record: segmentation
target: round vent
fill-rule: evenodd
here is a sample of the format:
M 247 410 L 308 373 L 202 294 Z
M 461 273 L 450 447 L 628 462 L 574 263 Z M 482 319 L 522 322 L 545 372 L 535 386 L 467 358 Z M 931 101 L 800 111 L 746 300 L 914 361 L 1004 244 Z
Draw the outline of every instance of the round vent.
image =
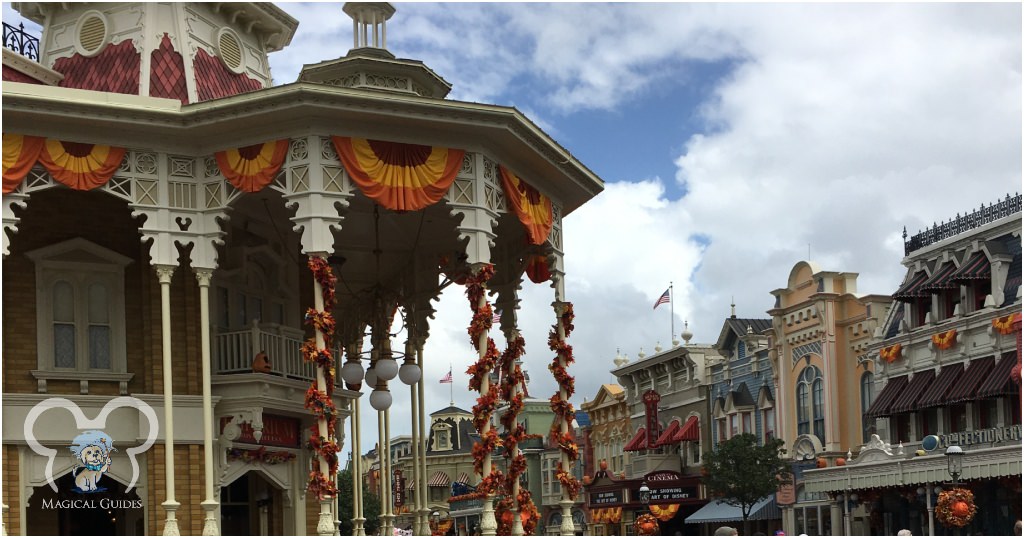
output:
M 91 56 L 97 54 L 107 42 L 108 32 L 108 26 L 106 21 L 101 13 L 94 11 L 90 11 L 83 15 L 78 25 L 78 38 L 79 52 L 87 56 Z
M 234 32 L 224 28 L 217 39 L 219 56 L 222 62 L 232 71 L 237 73 L 241 71 L 243 66 L 242 51 L 240 40 Z

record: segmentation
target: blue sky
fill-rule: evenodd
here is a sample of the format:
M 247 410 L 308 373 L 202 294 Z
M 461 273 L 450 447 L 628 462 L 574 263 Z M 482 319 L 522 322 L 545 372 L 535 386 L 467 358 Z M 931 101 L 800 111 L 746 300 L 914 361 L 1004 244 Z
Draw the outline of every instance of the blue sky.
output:
M 580 360 L 577 402 L 596 394 L 618 349 L 631 358 L 671 340 L 669 312 L 650 305 L 674 281 L 676 333 L 687 319 L 697 342 L 714 342 L 734 296 L 739 316 L 766 318 L 772 290 L 784 286 L 791 267 L 808 256 L 826 270 L 859 273 L 858 293 L 891 294 L 903 279 L 901 229 L 915 232 L 1021 189 L 1021 4 L 610 4 L 400 3 L 388 26 L 388 48 L 398 57 L 419 59 L 453 84 L 452 99 L 516 106 L 608 182 L 604 193 L 565 219 L 568 296 L 577 305 L 577 329 L 572 342 Z M 352 46 L 351 24 L 338 3 L 279 4 L 301 22 L 290 47 L 270 56 L 276 84 L 294 82 L 302 64 L 340 57 Z M 464 334 L 468 316 L 464 298 L 448 291 L 440 303 L 427 348 L 427 381 L 440 378 L 454 362 L 456 379 L 473 358 Z M 546 331 L 552 320 L 550 288 L 526 285 L 521 318 L 534 394 L 546 397 L 555 388 L 547 373 Z M 448 404 L 448 386 L 427 383 L 430 410 Z M 456 404 L 469 409 L 472 395 L 456 390 Z M 4 20 L 10 22 L 13 11 L 4 3 Z M 395 406 L 404 406 L 407 397 L 398 392 Z

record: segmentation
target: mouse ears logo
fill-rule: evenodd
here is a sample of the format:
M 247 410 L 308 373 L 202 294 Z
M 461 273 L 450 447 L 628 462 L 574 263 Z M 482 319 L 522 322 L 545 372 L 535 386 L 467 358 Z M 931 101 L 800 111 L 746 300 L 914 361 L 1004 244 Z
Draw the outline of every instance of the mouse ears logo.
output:
M 138 454 L 146 451 L 154 444 L 158 431 L 158 418 L 153 408 L 138 398 L 122 396 L 108 402 L 94 419 L 88 419 L 77 404 L 65 398 L 54 397 L 39 402 L 27 414 L 24 427 L 24 434 L 28 444 L 33 451 L 47 458 L 45 476 L 54 493 L 58 491 L 53 475 L 53 464 L 59 450 L 45 447 L 36 439 L 33 429 L 36 422 L 46 413 L 54 414 L 58 410 L 70 412 L 75 420 L 75 426 L 78 431 L 86 430 L 73 438 L 69 448 L 75 462 L 72 472 L 75 478 L 75 492 L 88 493 L 106 491 L 98 485 L 103 474 L 109 471 L 112 463 L 111 453 L 115 451 L 113 439 L 99 428 L 105 428 L 108 415 L 118 408 L 127 407 L 135 408 L 146 418 L 148 429 L 146 440 L 141 445 L 124 449 L 132 468 L 132 476 L 125 492 L 133 490 L 139 476 Z

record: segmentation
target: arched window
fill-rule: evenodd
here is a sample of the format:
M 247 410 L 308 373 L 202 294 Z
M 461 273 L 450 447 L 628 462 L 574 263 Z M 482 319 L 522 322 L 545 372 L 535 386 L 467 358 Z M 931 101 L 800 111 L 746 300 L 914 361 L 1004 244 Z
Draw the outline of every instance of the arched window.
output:
M 868 419 L 865 415 L 873 402 L 874 398 L 874 384 L 872 372 L 865 372 L 861 377 L 860 385 L 861 391 L 861 406 L 862 418 L 863 440 L 866 444 L 870 435 L 873 431 L 873 421 Z
M 815 366 L 811 365 L 804 368 L 799 377 L 796 388 L 798 434 L 808 434 L 813 433 L 824 444 L 824 417 L 823 382 L 821 371 Z

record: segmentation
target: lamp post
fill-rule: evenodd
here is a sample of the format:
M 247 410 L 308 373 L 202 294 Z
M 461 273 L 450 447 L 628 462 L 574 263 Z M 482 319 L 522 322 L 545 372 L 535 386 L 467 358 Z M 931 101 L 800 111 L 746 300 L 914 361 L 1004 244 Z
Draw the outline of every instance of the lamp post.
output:
M 954 486 L 958 483 L 959 477 L 962 476 L 962 463 L 964 452 L 960 446 L 952 445 L 946 449 L 945 454 L 947 458 L 947 464 L 948 472 L 952 478 Z
M 642 504 L 649 510 L 650 499 L 651 491 L 645 480 L 641 485 L 639 492 L 639 499 Z

